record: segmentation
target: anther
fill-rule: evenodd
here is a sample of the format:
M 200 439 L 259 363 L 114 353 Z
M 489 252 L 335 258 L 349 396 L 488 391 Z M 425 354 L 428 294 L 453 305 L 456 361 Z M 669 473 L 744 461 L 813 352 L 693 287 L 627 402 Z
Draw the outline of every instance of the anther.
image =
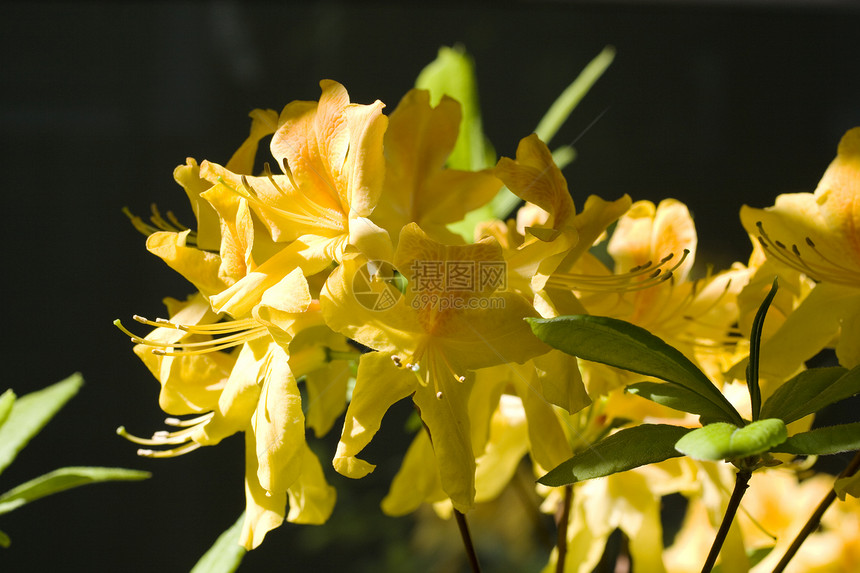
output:
M 437 391 L 435 396 L 436 396 L 437 399 L 440 400 L 443 398 L 443 394 L 441 391 Z

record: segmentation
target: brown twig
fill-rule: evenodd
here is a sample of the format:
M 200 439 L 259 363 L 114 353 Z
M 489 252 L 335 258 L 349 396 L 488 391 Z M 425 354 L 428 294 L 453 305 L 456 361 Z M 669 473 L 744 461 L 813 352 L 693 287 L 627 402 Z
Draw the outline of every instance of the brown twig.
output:
M 739 506 L 742 498 L 748 486 L 752 473 L 746 470 L 738 470 L 735 485 L 733 490 L 721 524 L 707 558 L 702 569 L 702 573 L 709 573 L 713 568 L 729 530 Z
M 556 573 L 564 573 L 567 550 L 567 535 L 573 491 L 572 485 L 569 484 L 564 487 L 564 494 L 561 507 L 557 517 L 557 556 Z
M 470 566 L 473 573 L 480 573 L 481 570 L 472 540 L 467 521 L 465 515 L 454 508 L 454 513 Z

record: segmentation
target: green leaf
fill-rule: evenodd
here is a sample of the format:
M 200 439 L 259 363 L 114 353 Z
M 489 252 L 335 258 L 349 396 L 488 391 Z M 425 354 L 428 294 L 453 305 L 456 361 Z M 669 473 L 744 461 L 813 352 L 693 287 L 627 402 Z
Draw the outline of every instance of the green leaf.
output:
M 430 91 L 432 105 L 436 106 L 444 94 L 457 100 L 461 105 L 462 117 L 457 142 L 447 162 L 449 168 L 465 170 L 478 170 L 490 167 L 495 164 L 495 153 L 484 136 L 480 112 L 477 83 L 473 61 L 462 46 L 451 48 L 443 46 L 439 50 L 437 58 L 423 69 L 416 80 L 416 87 Z
M 0 530 L 0 547 L 7 548 L 11 545 L 11 540 L 8 535 L 4 532 Z
M 749 360 L 747 368 L 747 383 L 751 401 L 752 421 L 758 421 L 761 411 L 761 392 L 758 379 L 759 369 L 761 339 L 764 322 L 767 311 L 778 289 L 778 279 L 774 278 L 771 289 L 763 301 L 758 310 L 753 321 L 750 338 L 751 343 L 750 347 Z
M 575 483 L 579 481 L 605 476 L 635 468 L 644 465 L 658 462 L 681 455 L 674 448 L 675 443 L 690 429 L 677 426 L 660 424 L 643 424 L 630 428 L 621 430 L 603 439 L 564 462 L 539 479 L 538 483 L 555 487 Z
M 773 418 L 760 420 L 741 428 L 725 422 L 713 423 L 688 433 L 678 441 L 675 446 L 678 451 L 694 459 L 701 460 L 728 460 L 756 455 L 769 451 L 786 440 L 787 431 L 783 420 Z
M 542 141 L 548 144 L 569 116 L 572 111 L 611 64 L 615 55 L 615 48 L 607 46 L 585 67 L 579 75 L 562 93 L 554 102 L 536 127 L 535 132 Z
M 0 429 L 0 474 L 14 460 L 17 455 L 27 444 L 65 404 L 71 398 L 76 394 L 83 383 L 83 377 L 77 373 L 64 380 L 39 391 L 33 392 L 21 397 L 16 400 L 6 421 Z
M 222 533 L 213 545 L 201 558 L 192 569 L 190 573 L 231 573 L 237 570 L 242 560 L 247 552 L 243 546 L 238 543 L 244 521 L 244 512 L 233 525 Z
M 722 421 L 726 418 L 724 411 L 706 398 L 682 386 L 667 383 L 641 382 L 627 386 L 626 391 L 657 403 L 679 411 L 687 412 L 702 416 L 707 420 Z
M 786 453 L 798 455 L 828 455 L 851 451 L 860 450 L 860 422 L 824 427 L 793 435 L 772 451 L 779 453 Z
M 108 481 L 134 481 L 148 478 L 151 474 L 143 471 L 115 468 L 91 467 L 66 467 L 51 472 L 24 483 L 0 495 L 0 514 L 7 513 L 23 505 L 49 495 L 87 484 Z
M 586 315 L 573 315 L 547 319 L 526 318 L 534 333 L 542 340 L 551 346 L 571 355 L 660 379 L 679 385 L 713 403 L 723 414 L 719 419 L 730 420 L 738 425 L 745 423 L 740 415 L 704 373 L 679 351 L 644 329 L 624 321 L 611 318 Z
M 860 393 L 860 365 L 849 371 L 840 367 L 816 368 L 804 371 L 780 386 L 764 404 L 762 410 L 762 416 L 780 418 L 787 424 L 818 411 L 831 404 Z
M 12 390 L 8 388 L 0 397 L 0 427 L 2 427 L 10 414 L 14 403 L 16 399 L 16 396 Z

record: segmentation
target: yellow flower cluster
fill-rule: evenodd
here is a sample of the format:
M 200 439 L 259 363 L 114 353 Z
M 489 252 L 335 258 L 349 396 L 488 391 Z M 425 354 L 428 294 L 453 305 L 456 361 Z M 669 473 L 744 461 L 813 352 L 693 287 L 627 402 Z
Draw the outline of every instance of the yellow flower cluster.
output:
M 469 172 L 445 166 L 459 134 L 460 103 L 445 96 L 433 107 L 428 91 L 411 90 L 388 117 L 381 102 L 352 104 L 343 85 L 325 79 L 319 101 L 294 101 L 280 111 L 254 110 L 249 137 L 225 165 L 190 159 L 173 173 L 191 201 L 197 228 L 185 228 L 156 216 L 150 224 L 133 216 L 134 224 L 148 235 L 146 248 L 191 282 L 198 291 L 185 301 L 167 300 L 168 319 L 135 319 L 154 329 L 142 338 L 130 332 L 136 353 L 161 384 L 159 403 L 175 430 L 143 438 L 119 432 L 144 446 L 141 456 L 177 456 L 243 431 L 246 444 L 246 516 L 240 542 L 250 550 L 281 522 L 320 523 L 327 521 L 336 500 L 319 459 L 306 443 L 307 428 L 322 436 L 343 417 L 339 442 L 331 460 L 337 473 L 359 479 L 375 468 L 359 456 L 378 431 L 384 414 L 396 401 L 411 398 L 422 424 L 382 505 L 388 514 L 405 514 L 428 502 L 463 513 L 501 493 L 528 452 L 537 476 L 556 466 L 624 422 L 665 420 L 687 426 L 695 420 L 622 391 L 634 375 L 554 351 L 534 336 L 524 318 L 584 314 L 611 316 L 642 326 L 685 353 L 733 399 L 748 346 L 749 325 L 766 284 L 778 273 L 785 283 L 766 327 L 762 371 L 768 395 L 823 347 L 834 346 L 844 367 L 860 363 L 860 127 L 850 131 L 815 194 L 782 195 L 769 210 L 744 208 L 741 219 L 756 243 L 750 263 L 694 278 L 697 238 L 691 215 L 682 203 L 668 198 L 657 205 L 623 196 L 610 202 L 592 195 L 578 211 L 546 144 L 533 134 L 520 141 L 515 158 L 501 158 L 494 168 Z M 576 486 L 569 539 L 568 571 L 591 570 L 612 530 L 620 527 L 630 538 L 633 561 L 651 571 L 665 570 L 659 519 L 659 497 L 677 491 L 705 501 L 709 511 L 725 503 L 724 477 L 715 465 L 676 460 Z M 483 221 L 467 239 L 452 231 L 451 225 L 492 200 L 504 185 L 524 202 L 513 219 Z M 270 161 L 255 166 L 259 143 L 270 135 Z M 701 492 L 703 475 L 714 485 L 709 497 Z M 542 489 L 550 506 L 557 494 Z

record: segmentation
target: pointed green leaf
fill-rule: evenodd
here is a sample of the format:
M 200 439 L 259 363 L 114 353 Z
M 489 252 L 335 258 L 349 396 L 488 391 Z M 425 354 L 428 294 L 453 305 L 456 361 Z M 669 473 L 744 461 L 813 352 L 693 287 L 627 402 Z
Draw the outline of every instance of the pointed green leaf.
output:
M 0 397 L 0 427 L 2 427 L 11 412 L 14 403 L 16 399 L 16 396 L 12 390 L 8 388 Z
M 693 392 L 682 386 L 667 383 L 641 382 L 627 386 L 626 391 L 657 403 L 679 411 L 686 412 L 702 416 L 707 420 L 720 421 L 726 421 L 726 415 L 724 411 L 709 400 L 697 393 Z
M 643 424 L 630 428 L 621 430 L 603 439 L 556 467 L 538 480 L 541 484 L 557 487 L 585 480 L 609 475 L 671 458 L 680 456 L 673 446 L 690 429 L 677 426 L 658 424 Z
M 92 483 L 107 481 L 130 481 L 146 479 L 151 476 L 148 472 L 117 468 L 87 467 L 66 467 L 54 471 L 24 483 L 0 495 L 0 514 L 6 513 L 28 503 L 43 497 L 69 489 Z
M 572 111 L 611 64 L 615 55 L 615 48 L 607 46 L 585 67 L 579 75 L 562 93 L 554 102 L 536 127 L 535 132 L 542 141 L 548 144 L 569 116 Z
M 646 330 L 630 323 L 612 318 L 586 315 L 573 315 L 547 319 L 526 319 L 530 324 L 533 332 L 542 340 L 551 346 L 571 355 L 660 379 L 679 385 L 711 402 L 725 414 L 720 418 L 730 420 L 738 425 L 744 422 L 740 415 L 704 373 L 679 351 Z
M 831 404 L 860 393 L 860 365 L 849 371 L 840 367 L 816 368 L 804 371 L 791 379 L 777 389 L 771 397 L 767 399 L 762 409 L 762 416 L 780 418 L 787 424 L 818 411 Z
M 798 455 L 828 455 L 851 451 L 860 450 L 860 422 L 819 428 L 794 435 L 772 450 L 778 453 L 786 453 Z
M 786 440 L 787 430 L 782 420 L 772 418 L 757 421 L 741 428 L 722 422 L 710 424 L 686 434 L 675 446 L 678 451 L 694 459 L 701 460 L 728 460 L 760 454 L 769 451 Z
M 64 380 L 39 391 L 33 392 L 19 398 L 15 402 L 5 424 L 0 429 L 0 474 L 14 460 L 17 455 L 26 445 L 45 425 L 69 399 L 75 395 L 83 383 L 83 377 L 77 373 Z
M 231 573 L 237 570 L 247 551 L 238 543 L 243 526 L 245 514 L 243 513 L 233 525 L 222 533 L 213 545 L 194 566 L 190 573 Z
M 747 383 L 751 402 L 752 420 L 755 421 L 759 419 L 761 411 L 761 392 L 758 379 L 759 369 L 761 339 L 764 322 L 767 311 L 778 289 L 778 279 L 774 278 L 771 289 L 760 306 L 754 318 L 751 331 L 750 339 L 751 343 L 749 357 L 749 362 L 747 368 Z

